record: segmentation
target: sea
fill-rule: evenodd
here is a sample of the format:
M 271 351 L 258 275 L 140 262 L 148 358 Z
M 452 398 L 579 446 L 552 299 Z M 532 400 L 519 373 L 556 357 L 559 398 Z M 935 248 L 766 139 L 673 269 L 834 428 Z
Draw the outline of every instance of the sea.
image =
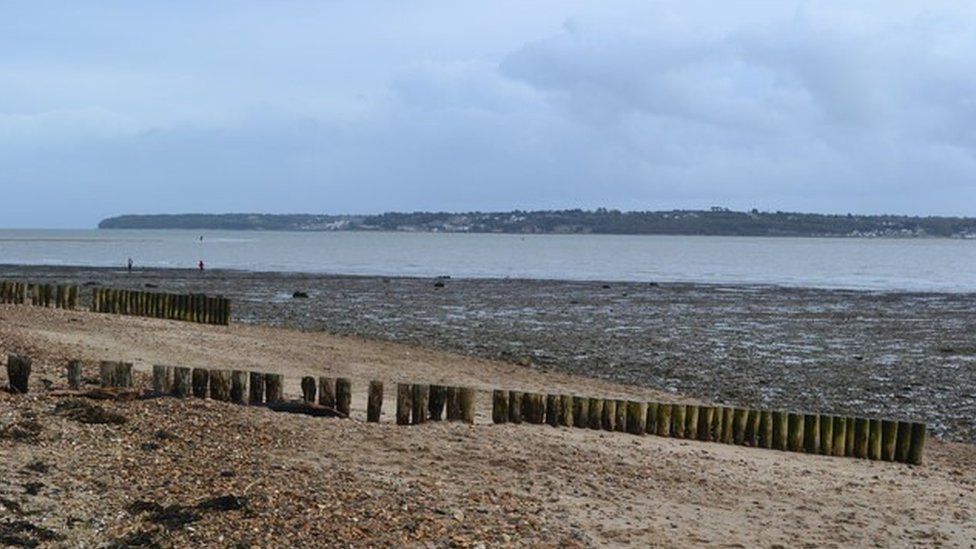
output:
M 750 284 L 887 291 L 976 292 L 976 241 L 951 239 L 821 238 L 603 235 L 533 235 L 397 232 L 301 232 L 149 230 L 0 230 L 0 264 L 27 265 L 124 267 L 130 257 L 137 267 L 168 268 L 195 268 L 201 260 L 206 268 L 242 270 L 392 276 L 543 279 Z

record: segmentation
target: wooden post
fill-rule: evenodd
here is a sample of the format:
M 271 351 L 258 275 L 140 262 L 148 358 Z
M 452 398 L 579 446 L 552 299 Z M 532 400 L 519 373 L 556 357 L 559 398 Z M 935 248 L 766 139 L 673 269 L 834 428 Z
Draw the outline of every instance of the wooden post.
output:
M 604 399 L 598 398 L 589 398 L 589 405 L 587 414 L 588 424 L 587 426 L 591 429 L 600 430 L 602 427 L 602 417 L 603 413 Z
M 753 447 L 758 447 L 758 442 L 760 426 L 760 414 L 758 410 L 748 409 L 746 412 L 747 417 L 746 422 L 745 437 L 744 444 Z
M 275 374 L 267 373 L 264 375 L 265 381 L 265 403 L 269 405 L 280 403 L 284 400 L 283 388 L 284 378 L 282 374 Z
M 788 415 L 785 411 L 772 411 L 773 423 L 773 442 L 772 447 L 775 449 L 784 451 L 788 449 L 788 434 L 789 430 L 788 425 Z
M 895 461 L 906 463 L 908 462 L 909 451 L 911 442 L 911 423 L 906 421 L 899 421 L 898 424 L 896 438 L 896 444 Z
M 685 438 L 697 440 L 698 436 L 698 430 L 700 409 L 698 405 L 689 404 L 685 406 L 685 426 L 684 430 Z
M 412 398 L 413 407 L 412 412 L 412 424 L 416 425 L 426 422 L 428 410 L 429 386 L 425 384 L 414 384 Z
M 923 423 L 911 423 L 910 443 L 907 463 L 915 465 L 920 465 L 923 460 L 924 447 L 926 435 L 926 425 Z
M 230 400 L 231 378 L 230 370 L 222 369 L 210 370 L 209 382 L 210 384 L 210 397 L 212 400 L 225 402 Z
M 351 409 L 351 400 L 352 396 L 351 381 L 347 378 L 337 378 L 336 383 L 336 410 L 345 417 L 350 417 Z
M 851 417 L 847 417 L 846 420 L 847 427 L 846 432 L 846 438 L 845 443 L 846 447 L 845 456 L 852 457 L 856 456 L 855 441 L 855 418 Z
M 671 406 L 671 436 L 675 438 L 684 438 L 685 434 L 684 430 L 685 426 L 686 405 L 678 403 L 673 403 Z
M 869 437 L 868 458 L 874 460 L 880 460 L 882 456 L 882 425 L 880 419 L 869 419 Z
M 246 396 L 247 390 L 248 373 L 240 370 L 234 370 L 231 375 L 231 386 L 230 397 L 232 402 L 239 404 L 247 404 Z
M 615 431 L 616 413 L 616 401 L 612 399 L 604 399 L 603 401 L 601 419 L 601 425 L 604 431 Z
M 411 420 L 413 385 L 400 383 L 397 387 L 396 418 L 397 425 L 409 425 Z
M 561 402 L 558 395 L 550 394 L 546 394 L 546 423 L 551 426 L 556 427 L 560 424 L 559 423 L 561 413 L 560 406 Z
M 794 413 L 788 413 L 788 447 L 791 452 L 802 452 L 804 447 L 803 445 L 804 439 L 804 418 L 802 414 Z
M 615 431 L 622 432 L 626 432 L 627 426 L 627 416 L 628 410 L 627 405 L 627 401 L 618 398 L 615 402 Z
M 322 406 L 335 409 L 336 407 L 336 398 L 335 394 L 336 380 L 330 377 L 319 377 L 318 403 Z
M 316 381 L 314 377 L 308 376 L 304 376 L 301 380 L 300 385 L 303 396 L 303 401 L 307 403 L 316 403 Z
M 897 430 L 898 421 L 884 420 L 882 423 L 882 459 L 886 461 L 894 461 L 896 452 Z
M 100 381 L 100 386 L 103 388 L 109 388 L 114 387 L 115 383 L 114 377 L 115 373 L 115 366 L 114 362 L 108 361 L 100 361 L 99 365 Z
M 153 390 L 155 394 L 159 395 L 170 394 L 172 387 L 172 367 L 163 365 L 153 365 L 152 381 L 153 383 Z
M 439 421 L 443 418 L 446 402 L 447 390 L 445 386 L 437 385 L 430 385 L 429 400 L 428 405 L 429 419 L 433 421 Z
M 24 394 L 28 393 L 29 387 L 29 378 L 31 373 L 32 359 L 28 357 L 12 353 L 8 354 L 7 365 L 7 374 L 10 388 L 12 392 Z
M 379 381 L 370 381 L 368 387 L 367 418 L 367 422 L 377 423 L 381 421 L 384 390 L 383 383 Z
M 446 416 L 448 421 L 459 421 L 462 419 L 461 414 L 461 407 L 459 394 L 460 388 L 455 386 L 448 386 L 446 394 Z
M 193 396 L 197 398 L 205 398 L 208 392 L 209 376 L 209 372 L 203 368 L 194 368 L 192 374 Z
M 560 395 L 560 411 L 561 409 L 560 425 L 567 427 L 574 427 L 573 418 L 574 418 L 573 411 L 573 400 L 572 396 L 563 394 L 564 395 Z
M 260 405 L 264 403 L 265 390 L 265 374 L 258 372 L 249 372 L 249 377 L 248 404 L 253 405 Z
M 820 416 L 816 414 L 804 414 L 804 448 L 806 453 L 815 454 L 820 453 Z
M 713 435 L 712 426 L 714 422 L 714 407 L 710 406 L 701 406 L 699 412 L 699 423 L 698 427 L 697 438 L 702 441 L 708 442 L 713 439 Z
M 657 427 L 657 435 L 664 437 L 670 436 L 671 432 L 671 422 L 672 406 L 665 403 L 663 403 L 658 406 L 656 423 Z
M 72 360 L 68 362 L 67 369 L 67 377 L 69 389 L 75 390 L 79 389 L 81 385 L 82 363 L 80 360 Z
M 858 417 L 859 418 L 854 418 L 854 456 L 860 458 L 867 458 L 869 449 L 869 422 L 867 419 Z
M 737 445 L 741 445 L 745 444 L 748 414 L 748 410 L 741 408 L 735 408 L 733 411 L 733 443 Z
M 645 422 L 645 432 L 648 434 L 656 434 L 657 430 L 657 417 L 659 404 L 655 402 L 649 402 L 646 407 Z
M 492 423 L 499 424 L 507 423 L 508 419 L 508 411 L 509 407 L 508 398 L 508 391 L 497 389 L 493 391 L 492 406 Z
M 820 454 L 825 455 L 832 455 L 833 451 L 832 447 L 833 443 L 833 418 L 830 416 L 824 415 L 820 417 Z
M 508 421 L 515 424 L 518 424 L 522 423 L 522 403 L 523 395 L 521 391 L 509 391 L 508 408 Z
M 837 416 L 832 417 L 833 429 L 831 455 L 841 457 L 847 455 L 846 443 L 848 423 L 845 417 Z
M 459 390 L 459 398 L 461 410 L 461 421 L 469 424 L 473 424 L 475 419 L 475 390 L 467 387 L 461 387 Z
M 760 411 L 760 421 L 758 446 L 767 449 L 771 449 L 773 445 L 773 419 L 771 411 L 766 410 Z
M 179 398 L 185 398 L 191 395 L 191 369 L 188 367 L 173 367 L 173 375 L 172 396 Z
M 626 414 L 627 424 L 627 432 L 636 435 L 644 435 L 646 427 L 646 403 L 635 401 L 628 401 Z
M 574 422 L 575 427 L 586 428 L 589 423 L 589 418 L 588 414 L 589 410 L 589 397 L 574 396 L 573 406 Z

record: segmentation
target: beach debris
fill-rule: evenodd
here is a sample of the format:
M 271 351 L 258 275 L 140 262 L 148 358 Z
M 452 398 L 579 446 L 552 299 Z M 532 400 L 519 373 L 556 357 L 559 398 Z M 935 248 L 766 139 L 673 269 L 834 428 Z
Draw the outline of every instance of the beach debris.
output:
M 7 522 L 0 522 L 0 545 L 18 547 L 37 547 L 43 542 L 53 541 L 59 539 L 58 534 L 49 529 L 35 525 L 25 520 L 18 520 Z
M 292 298 L 299 299 L 305 299 L 309 298 L 309 294 L 307 292 L 301 291 L 294 291 L 292 294 Z
M 30 418 L 4 425 L 0 425 L 0 439 L 21 442 L 31 443 L 37 441 L 42 430 L 41 424 L 33 418 Z
M 69 399 L 57 403 L 54 410 L 55 414 L 61 415 L 75 421 L 87 424 L 108 424 L 119 425 L 123 424 L 128 420 L 125 416 L 79 399 Z
M 438 280 L 434 283 L 434 287 L 437 288 L 441 288 L 445 287 L 445 283 L 441 280 Z

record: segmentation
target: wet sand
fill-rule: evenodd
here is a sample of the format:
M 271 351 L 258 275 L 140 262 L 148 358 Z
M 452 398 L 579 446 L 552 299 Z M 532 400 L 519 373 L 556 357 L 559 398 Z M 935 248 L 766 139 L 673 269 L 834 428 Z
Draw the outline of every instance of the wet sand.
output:
M 60 281 L 145 289 L 150 284 L 160 291 L 221 293 L 235 301 L 234 321 L 360 336 L 417 345 L 510 362 L 530 370 L 557 371 L 646 387 L 724 404 L 840 414 L 875 416 L 926 421 L 937 436 L 952 440 L 976 442 L 976 294 L 894 293 L 750 286 L 502 280 L 389 278 L 240 272 L 152 270 L 130 273 L 114 269 L 18 267 L 0 267 L 0 278 Z M 308 292 L 308 299 L 291 298 L 293 291 Z

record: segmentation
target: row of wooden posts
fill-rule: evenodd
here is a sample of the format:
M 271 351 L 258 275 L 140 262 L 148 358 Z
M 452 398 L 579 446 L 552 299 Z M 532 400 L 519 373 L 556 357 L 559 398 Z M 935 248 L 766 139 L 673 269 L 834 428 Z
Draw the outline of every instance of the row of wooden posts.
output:
M 91 312 L 122 314 L 179 320 L 209 324 L 228 325 L 231 317 L 231 301 L 221 296 L 212 297 L 201 294 L 177 294 L 106 288 L 93 288 Z
M 64 309 L 76 309 L 78 302 L 79 287 L 74 285 L 40 284 L 26 282 L 6 281 L 0 281 L 0 304 L 17 304 L 59 308 Z
M 660 436 L 735 444 L 770 449 L 921 464 L 927 430 L 924 423 L 826 415 L 699 405 L 646 402 L 500 390 L 494 390 L 492 418 L 494 423 L 529 423 L 627 432 L 635 435 L 654 434 Z

